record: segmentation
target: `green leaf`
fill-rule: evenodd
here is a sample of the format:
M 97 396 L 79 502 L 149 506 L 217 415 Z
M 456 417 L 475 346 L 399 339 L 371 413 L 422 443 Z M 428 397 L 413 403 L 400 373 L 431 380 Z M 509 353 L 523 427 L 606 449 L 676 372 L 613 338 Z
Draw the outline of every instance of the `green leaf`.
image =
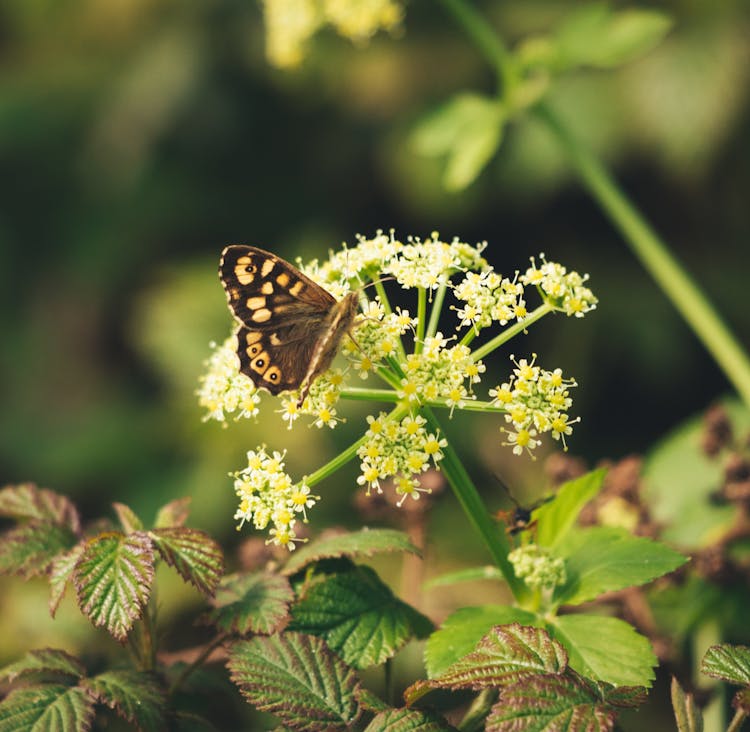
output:
M 230 575 L 223 578 L 213 601 L 215 609 L 209 613 L 208 620 L 223 632 L 239 635 L 246 635 L 250 633 L 271 634 L 277 632 L 287 623 L 289 615 L 289 605 L 294 596 L 288 581 L 283 577 L 266 572 Z
M 361 714 L 354 694 L 359 685 L 354 671 L 330 651 L 322 639 L 295 633 L 285 633 L 279 635 L 259 637 L 236 643 L 230 648 L 228 666 L 232 680 L 240 689 L 245 698 L 258 709 L 276 715 L 289 729 L 315 732 L 351 729 Z
M 121 526 L 125 533 L 131 533 L 143 530 L 144 526 L 143 522 L 141 520 L 130 507 L 123 503 L 115 502 L 113 506 L 117 515 Z
M 428 589 L 455 584 L 468 581 L 491 580 L 503 581 L 503 575 L 497 567 L 492 565 L 468 568 L 446 573 L 433 578 L 423 584 L 423 588 Z
M 750 687 L 750 647 L 744 646 L 725 644 L 711 646 L 707 651 L 701 663 L 701 672 L 705 675 L 731 683 Z
M 567 582 L 555 590 L 554 599 L 557 604 L 577 605 L 596 598 L 603 593 L 640 585 L 674 570 L 685 562 L 686 558 L 665 545 L 645 538 L 633 536 L 624 530 L 612 527 L 592 527 L 579 530 L 556 548 L 556 554 L 566 559 Z
M 550 637 L 546 630 L 514 623 L 494 628 L 482 639 L 475 650 L 452 665 L 437 678 L 417 681 L 404 692 L 404 697 L 408 704 L 412 704 L 431 689 L 437 688 L 478 690 L 505 686 L 531 675 L 562 672 L 567 667 L 567 654 L 562 645 Z
M 630 9 L 614 12 L 604 4 L 597 3 L 579 8 L 573 11 L 555 34 L 554 42 L 557 53 L 557 66 L 560 71 L 578 67 L 611 68 L 619 66 L 644 54 L 656 46 L 671 28 L 672 22 L 668 15 L 655 10 Z
M 174 567 L 181 577 L 192 584 L 202 593 L 207 596 L 213 596 L 224 569 L 224 561 L 221 547 L 206 533 L 196 529 L 180 527 L 154 529 L 149 534 L 158 552 L 168 565 Z
M 25 578 L 36 576 L 46 573 L 56 557 L 70 548 L 76 542 L 76 537 L 69 527 L 34 519 L 5 532 L 0 541 L 0 574 L 13 574 Z
M 86 670 L 78 659 L 62 650 L 46 648 L 34 650 L 26 653 L 24 657 L 0 670 L 0 679 L 12 683 L 21 678 L 27 679 L 30 677 L 37 681 L 49 676 L 68 676 L 75 680 L 85 676 Z
M 4 487 L 0 492 L 0 516 L 21 520 L 35 520 L 48 522 L 67 527 L 75 534 L 80 533 L 80 520 L 77 510 L 71 501 L 66 497 L 46 489 L 41 489 L 31 483 Z
M 455 728 L 448 724 L 442 717 L 430 712 L 405 709 L 389 709 L 378 714 L 366 728 L 364 732 L 455 732 Z
M 433 678 L 445 672 L 448 667 L 474 650 L 481 639 L 495 626 L 516 623 L 528 626 L 538 625 L 538 619 L 536 615 L 514 607 L 498 605 L 481 606 L 461 608 L 453 613 L 442 623 L 441 627 L 428 638 L 425 649 L 425 664 L 428 677 Z
M 429 157 L 445 158 L 446 164 L 443 180 L 446 189 L 454 192 L 462 190 L 474 181 L 498 149 L 507 115 L 501 103 L 495 99 L 473 94 L 465 93 L 455 97 L 420 123 L 412 134 L 411 143 L 417 153 Z
M 382 663 L 394 655 L 411 637 L 426 635 L 432 627 L 431 621 L 394 596 L 373 570 L 367 567 L 359 567 L 352 571 L 328 577 L 307 587 L 304 595 L 292 608 L 292 620 L 288 628 L 324 638 L 330 648 L 348 663 L 359 669 Z
M 653 669 L 658 663 L 648 640 L 627 623 L 617 618 L 604 616 L 577 614 L 557 616 L 548 627 L 553 637 L 563 643 L 569 654 L 571 667 L 583 675 L 616 685 L 650 686 L 654 676 Z
M 50 590 L 51 588 L 49 604 L 50 615 L 54 618 L 59 605 L 63 598 L 69 581 L 71 580 L 73 570 L 81 555 L 85 547 L 85 543 L 78 543 L 69 551 L 63 554 L 58 555 L 52 563 L 49 569 Z
M 118 715 L 144 732 L 159 732 L 165 728 L 165 719 L 166 697 L 155 676 L 148 673 L 128 670 L 105 672 L 83 681 L 82 686 L 90 691 L 93 697 L 99 702 L 114 710 Z
M 700 710 L 695 703 L 693 695 L 685 693 L 676 679 L 672 676 L 671 689 L 671 698 L 677 724 L 678 732 L 703 732 L 703 718 Z
M 93 701 L 83 689 L 55 684 L 46 684 L 16 690 L 9 694 L 0 704 L 0 732 L 87 732 L 91 727 L 94 716 L 94 708 Z
M 617 711 L 608 703 L 601 689 L 593 683 L 569 671 L 558 675 L 536 675 L 522 680 L 504 689 L 499 700 L 490 713 L 485 728 L 487 732 L 574 732 L 608 732 L 613 729 Z
M 363 710 L 377 714 L 392 709 L 389 705 L 372 692 L 360 685 L 355 692 L 355 696 L 360 706 Z
M 146 533 L 138 532 L 127 535 L 114 532 L 100 535 L 87 543 L 81 556 L 74 569 L 73 579 L 76 587 L 78 603 L 81 610 L 95 626 L 103 626 L 118 640 L 123 641 L 142 611 L 149 598 L 154 577 L 154 557 L 152 541 Z
M 170 528 L 184 525 L 189 515 L 190 506 L 192 499 L 189 497 L 184 497 L 170 502 L 164 506 L 158 511 L 154 524 L 155 529 L 164 528 Z
M 558 490 L 553 500 L 544 504 L 533 512 L 533 517 L 537 521 L 536 530 L 536 541 L 540 546 L 553 547 L 564 538 L 575 524 L 578 516 L 583 507 L 598 494 L 601 488 L 607 470 L 600 469 L 588 473 L 576 479 L 564 483 Z
M 327 558 L 335 558 L 347 556 L 361 556 L 370 557 L 378 553 L 389 552 L 408 552 L 421 557 L 421 552 L 409 539 L 405 533 L 390 529 L 365 529 L 355 532 L 345 533 L 316 540 L 295 551 L 291 556 L 282 571 L 286 576 L 294 574 L 309 564 Z

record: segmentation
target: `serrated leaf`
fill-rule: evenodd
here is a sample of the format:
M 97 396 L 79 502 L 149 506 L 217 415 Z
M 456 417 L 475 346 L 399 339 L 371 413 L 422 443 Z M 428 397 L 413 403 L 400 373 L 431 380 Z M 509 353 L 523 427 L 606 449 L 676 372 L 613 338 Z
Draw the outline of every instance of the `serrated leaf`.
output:
M 364 732 L 455 732 L 456 728 L 448 724 L 442 717 L 430 712 L 406 709 L 389 709 L 378 714 L 366 728 Z
M 566 559 L 567 583 L 555 589 L 554 600 L 559 604 L 577 605 L 596 598 L 603 593 L 640 585 L 674 570 L 688 559 L 664 544 L 629 534 L 626 530 L 610 527 L 593 527 L 579 530 L 556 547 L 556 554 Z
M 56 557 L 49 568 L 50 592 L 50 596 L 49 605 L 50 615 L 54 618 L 59 605 L 63 598 L 69 581 L 72 579 L 72 572 L 86 545 L 80 542 L 69 551 Z
M 220 546 L 206 533 L 196 529 L 182 527 L 160 528 L 148 533 L 163 559 L 179 573 L 181 577 L 192 584 L 206 596 L 213 596 L 223 573 L 224 565 L 223 553 Z
M 361 686 L 355 690 L 355 696 L 360 706 L 363 710 L 375 713 L 379 713 L 391 709 L 389 705 L 372 692 Z
M 695 703 L 694 698 L 692 694 L 686 694 L 674 676 L 672 677 L 671 686 L 671 698 L 677 724 L 678 732 L 703 732 L 703 718 L 700 710 Z
M 361 714 L 354 694 L 359 685 L 354 671 L 330 651 L 322 639 L 297 633 L 286 633 L 237 642 L 230 648 L 228 666 L 232 680 L 240 689 L 245 698 L 258 709 L 275 715 L 290 729 L 314 732 L 323 731 L 348 730 L 358 719 Z
M 553 500 L 544 504 L 535 510 L 532 515 L 536 521 L 536 541 L 540 546 L 553 547 L 568 535 L 569 531 L 575 524 L 579 514 L 585 505 L 596 496 L 601 489 L 606 472 L 603 468 L 590 472 L 573 480 L 565 482 L 558 490 Z
M 304 595 L 292 608 L 292 620 L 288 629 L 323 637 L 330 648 L 348 663 L 359 669 L 382 663 L 396 653 L 410 638 L 427 634 L 433 625 L 426 617 L 397 598 L 370 567 L 358 567 L 352 571 L 328 577 L 308 587 Z
M 443 673 L 454 663 L 474 650 L 481 639 L 495 626 L 517 623 L 528 626 L 539 625 L 537 615 L 510 606 L 494 605 L 461 608 L 448 617 L 437 631 L 431 634 L 427 641 L 425 649 L 425 663 L 428 677 L 433 678 Z
M 93 702 L 85 691 L 79 688 L 56 684 L 47 684 L 15 690 L 0 703 L 0 732 L 87 732 L 91 727 L 94 715 Z
M 230 575 L 223 578 L 213 601 L 215 609 L 208 614 L 208 620 L 222 632 L 240 635 L 252 633 L 269 634 L 277 632 L 286 625 L 289 615 L 289 604 L 294 599 L 294 594 L 286 578 L 266 572 Z
M 143 522 L 141 520 L 130 507 L 123 503 L 115 502 L 113 506 L 117 515 L 120 525 L 125 533 L 131 533 L 143 530 L 144 526 Z
M 165 719 L 166 697 L 155 676 L 148 673 L 129 670 L 118 670 L 105 672 L 83 681 L 82 686 L 88 689 L 94 699 L 112 709 L 120 716 L 144 732 L 159 732 L 165 728 Z
M 155 528 L 170 528 L 184 525 L 189 515 L 190 505 L 192 501 L 191 497 L 184 497 L 170 502 L 158 510 L 154 525 Z
M 404 696 L 408 704 L 412 704 L 431 689 L 436 688 L 480 690 L 486 688 L 503 687 L 531 675 L 562 672 L 567 667 L 567 654 L 563 646 L 552 638 L 544 629 L 512 623 L 494 628 L 482 638 L 475 651 L 460 659 L 439 676 L 430 680 L 416 682 L 405 691 Z
M 75 534 L 80 533 L 80 519 L 76 508 L 68 498 L 47 489 L 41 489 L 31 483 L 7 486 L 0 490 L 0 515 L 18 520 L 33 520 L 46 521 L 62 526 L 66 526 Z
M 46 648 L 33 650 L 25 654 L 22 658 L 0 670 L 0 679 L 12 683 L 18 679 L 32 677 L 36 680 L 50 676 L 68 676 L 76 680 L 84 676 L 87 671 L 78 659 L 64 651 L 57 649 Z
M 69 527 L 40 520 L 33 519 L 5 532 L 0 541 L 0 574 L 13 574 L 25 578 L 44 574 L 58 555 L 69 549 L 76 542 L 76 537 Z
M 509 686 L 502 690 L 500 699 L 492 709 L 486 723 L 486 732 L 572 732 L 608 732 L 613 729 L 616 716 L 615 710 L 605 703 L 596 686 L 571 672 L 558 675 L 537 675 L 522 680 Z
M 423 584 L 424 589 L 432 589 L 436 587 L 446 586 L 458 583 L 470 581 L 491 580 L 504 581 L 504 577 L 498 568 L 492 565 L 468 568 L 442 574 L 433 578 Z
M 658 664 L 648 639 L 638 633 L 632 626 L 618 618 L 594 615 L 575 614 L 558 616 L 548 627 L 554 638 L 563 643 L 569 654 L 569 665 L 582 675 L 620 686 L 650 686 L 654 676 L 653 668 Z
M 498 149 L 507 115 L 505 108 L 498 100 L 476 94 L 465 93 L 458 95 L 420 122 L 410 138 L 416 153 L 430 157 L 440 157 L 445 159 L 444 186 L 448 191 L 460 191 L 474 181 Z
M 370 557 L 378 553 L 389 552 L 408 552 L 421 557 L 421 552 L 409 539 L 405 533 L 391 529 L 363 529 L 358 531 L 322 538 L 307 544 L 293 553 L 281 573 L 287 575 L 294 574 L 309 564 L 323 559 L 350 556 L 361 556 Z
M 708 649 L 701 662 L 701 672 L 705 675 L 731 683 L 750 687 L 750 647 L 727 644 L 713 645 Z
M 103 626 L 120 642 L 125 639 L 134 622 L 140 615 L 149 598 L 154 577 L 154 553 L 151 539 L 146 533 L 137 532 L 127 535 L 118 533 L 102 534 L 87 543 L 74 569 L 73 578 L 76 588 L 78 603 L 81 610 L 95 626 Z

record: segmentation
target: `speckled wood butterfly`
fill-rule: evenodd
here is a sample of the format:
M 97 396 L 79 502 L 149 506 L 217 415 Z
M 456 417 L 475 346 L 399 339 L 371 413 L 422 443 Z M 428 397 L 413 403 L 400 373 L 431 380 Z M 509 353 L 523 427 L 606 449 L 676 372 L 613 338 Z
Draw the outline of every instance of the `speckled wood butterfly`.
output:
M 289 263 L 274 254 L 247 245 L 232 245 L 224 249 L 220 260 L 219 275 L 227 295 L 229 307 L 240 326 L 236 332 L 241 372 L 249 377 L 258 388 L 265 388 L 273 394 L 288 390 L 300 390 L 299 405 L 303 402 L 314 379 L 329 368 L 342 339 L 351 329 L 357 314 L 358 294 L 351 291 L 340 301 Z

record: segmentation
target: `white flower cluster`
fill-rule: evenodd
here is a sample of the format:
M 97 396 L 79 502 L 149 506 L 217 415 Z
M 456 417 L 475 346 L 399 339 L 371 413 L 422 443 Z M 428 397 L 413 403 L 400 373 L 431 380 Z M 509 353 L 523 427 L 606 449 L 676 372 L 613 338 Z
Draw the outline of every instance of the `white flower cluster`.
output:
M 507 558 L 513 566 L 516 576 L 524 581 L 527 586 L 533 589 L 550 590 L 565 583 L 567 578 L 564 560 L 553 556 L 545 549 L 535 544 L 530 544 L 511 551 Z
M 505 420 L 513 425 L 513 430 L 504 430 L 508 437 L 508 444 L 513 446 L 514 454 L 521 455 L 525 449 L 530 453 L 539 443 L 537 437 L 540 433 L 551 432 L 554 439 L 561 440 L 566 451 L 565 436 L 572 433 L 571 425 L 579 420 L 570 420 L 566 412 L 573 403 L 568 390 L 577 385 L 574 379 L 564 379 L 561 370 L 547 371 L 535 365 L 536 354 L 529 363 L 525 358 L 518 361 L 511 355 L 511 359 L 516 366 L 509 381 L 493 389 L 489 393 L 494 399 L 493 403 L 506 411 Z
M 523 285 L 517 281 L 517 277 L 512 280 L 503 277 L 492 269 L 488 268 L 480 273 L 468 272 L 462 281 L 455 286 L 454 291 L 456 298 L 464 302 L 464 306 L 456 309 L 461 326 L 470 326 L 476 329 L 487 327 L 494 321 L 504 326 L 513 319 L 522 320 L 527 314 Z
M 544 254 L 540 254 L 541 265 L 537 266 L 535 260 L 531 257 L 532 265 L 520 279 L 523 284 L 536 286 L 545 300 L 558 310 L 565 312 L 569 316 L 582 317 L 588 312 L 595 309 L 598 300 L 584 283 L 588 280 L 588 275 L 581 275 L 575 271 L 567 272 L 566 268 L 558 263 L 546 261 Z
M 310 489 L 304 482 L 295 484 L 284 470 L 284 461 L 285 453 L 274 452 L 269 456 L 264 447 L 247 453 L 248 467 L 234 474 L 234 488 L 241 502 L 234 518 L 240 522 L 238 529 L 246 522 L 252 523 L 257 530 L 264 530 L 272 523 L 268 542 L 294 549 L 297 538 L 294 527 L 300 515 L 307 522 L 307 509 L 315 505 L 319 498 L 310 494 Z
M 393 477 L 396 490 L 402 497 L 398 505 L 410 494 L 414 500 L 419 499 L 420 492 L 430 492 L 421 487 L 417 476 L 430 468 L 430 460 L 436 468 L 443 457 L 442 449 L 448 442 L 437 434 L 428 433 L 424 426 L 427 420 L 418 415 L 407 415 L 400 420 L 390 419 L 382 411 L 378 417 L 368 416 L 367 421 L 369 426 L 365 436 L 366 440 L 360 447 L 357 454 L 361 460 L 361 474 L 357 480 L 358 484 L 367 486 L 368 495 L 373 488 L 381 493 L 380 481 Z

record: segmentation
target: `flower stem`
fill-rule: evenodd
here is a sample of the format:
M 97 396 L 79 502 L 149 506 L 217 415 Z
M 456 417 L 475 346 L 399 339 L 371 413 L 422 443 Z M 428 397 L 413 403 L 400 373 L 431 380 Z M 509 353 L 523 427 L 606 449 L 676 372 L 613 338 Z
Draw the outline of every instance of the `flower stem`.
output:
M 433 337 L 437 331 L 439 320 L 443 305 L 447 289 L 447 283 L 441 284 L 436 292 L 431 309 L 430 317 L 426 333 L 426 337 Z
M 414 353 L 417 354 L 421 353 L 424 343 L 424 339 L 426 323 L 427 290 L 423 287 L 418 287 L 418 303 L 417 326 L 414 349 Z
M 312 487 L 334 473 L 351 460 L 356 457 L 358 449 L 371 438 L 365 433 L 362 437 L 351 445 L 338 455 L 310 475 L 303 478 L 303 482 L 309 487 Z M 409 412 L 409 405 L 399 404 L 387 415 L 386 419 L 399 419 Z
M 375 389 L 351 387 L 340 390 L 340 397 L 356 401 L 378 401 L 395 403 L 400 401 L 398 394 L 394 391 L 386 389 Z M 495 405 L 491 402 L 471 399 L 463 402 L 458 410 L 467 411 L 504 414 L 508 412 L 507 408 Z M 450 404 L 447 399 L 439 398 L 420 402 L 421 405 L 444 409 L 455 409 L 454 405 Z
M 227 635 L 223 633 L 219 633 L 211 642 L 210 641 L 196 659 L 190 664 L 185 666 L 169 687 L 168 694 L 173 695 L 193 672 L 200 668 L 213 651 L 221 645 L 226 640 Z
M 526 592 L 523 584 L 516 576 L 508 559 L 509 546 L 505 535 L 491 519 L 475 486 L 457 454 L 450 443 L 444 449 L 444 458 L 440 465 L 467 517 L 482 538 L 496 564 L 503 575 L 516 601 L 520 604 L 526 599 Z M 439 422 L 430 408 L 424 408 L 422 412 L 433 431 L 444 433 Z
M 727 727 L 727 732 L 739 732 L 745 719 L 746 719 L 747 715 L 742 709 L 738 709 L 735 714 L 728 728 Z
M 543 121 L 565 151 L 585 186 L 619 230 L 633 253 L 670 299 L 723 371 L 746 404 L 750 407 L 750 359 L 707 298 L 644 218 L 628 199 L 605 168 L 588 147 L 577 139 L 554 112 L 543 103 L 534 108 L 536 116 Z
M 521 332 L 526 330 L 526 328 L 547 314 L 554 311 L 554 308 L 549 304 L 545 302 L 521 320 L 517 322 L 513 325 L 504 329 L 500 334 L 472 353 L 472 360 L 475 362 L 483 358 L 496 349 Z
M 386 314 L 389 315 L 393 312 L 386 292 L 382 280 L 381 279 L 373 281 L 377 294 Z M 397 340 L 400 354 L 404 360 L 406 357 L 405 350 L 403 345 L 403 341 L 400 336 Z

